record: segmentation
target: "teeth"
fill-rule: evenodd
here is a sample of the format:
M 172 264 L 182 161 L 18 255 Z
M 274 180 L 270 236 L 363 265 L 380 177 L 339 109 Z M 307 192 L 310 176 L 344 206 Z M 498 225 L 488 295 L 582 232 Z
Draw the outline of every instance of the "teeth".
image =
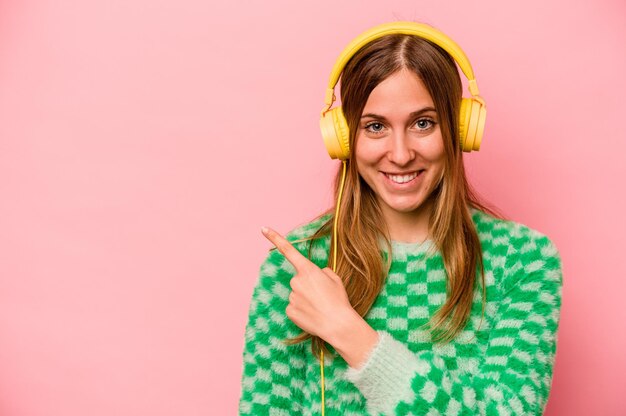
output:
M 416 172 L 410 175 L 394 175 L 384 174 L 393 181 L 397 183 L 405 183 L 415 178 L 418 174 L 418 172 Z

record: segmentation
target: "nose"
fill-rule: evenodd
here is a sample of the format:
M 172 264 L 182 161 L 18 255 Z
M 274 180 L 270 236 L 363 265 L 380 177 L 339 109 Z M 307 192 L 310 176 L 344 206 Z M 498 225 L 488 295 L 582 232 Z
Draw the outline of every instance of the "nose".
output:
M 392 135 L 389 146 L 388 155 L 389 160 L 397 165 L 401 166 L 405 165 L 411 161 L 415 158 L 415 151 L 411 147 L 409 142 L 410 138 L 403 132 L 397 132 Z

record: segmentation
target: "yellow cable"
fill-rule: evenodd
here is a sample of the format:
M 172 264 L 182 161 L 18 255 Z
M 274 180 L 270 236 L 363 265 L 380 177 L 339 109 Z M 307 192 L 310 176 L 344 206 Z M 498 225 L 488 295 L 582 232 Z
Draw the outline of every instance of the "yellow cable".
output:
M 338 199 L 336 206 L 333 228 L 333 237 L 334 241 L 333 246 L 333 265 L 332 269 L 336 274 L 337 268 L 336 269 L 337 255 L 337 223 L 341 199 L 342 195 L 346 172 L 346 161 L 345 158 L 342 162 L 342 175 L 339 192 Z M 324 369 L 324 360 L 323 347 L 320 351 L 320 361 L 321 383 L 321 392 L 322 412 L 322 416 L 326 415 L 325 414 L 325 398 L 324 394 L 325 392 Z

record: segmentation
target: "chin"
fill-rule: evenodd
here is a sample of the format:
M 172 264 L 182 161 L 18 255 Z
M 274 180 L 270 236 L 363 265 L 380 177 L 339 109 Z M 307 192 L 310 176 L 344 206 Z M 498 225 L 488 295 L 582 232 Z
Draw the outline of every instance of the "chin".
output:
M 399 212 L 405 213 L 409 213 L 414 212 L 420 209 L 423 205 L 423 201 L 420 201 L 412 203 L 407 204 L 407 203 L 402 204 L 394 203 L 390 201 L 385 201 L 386 205 L 393 210 Z

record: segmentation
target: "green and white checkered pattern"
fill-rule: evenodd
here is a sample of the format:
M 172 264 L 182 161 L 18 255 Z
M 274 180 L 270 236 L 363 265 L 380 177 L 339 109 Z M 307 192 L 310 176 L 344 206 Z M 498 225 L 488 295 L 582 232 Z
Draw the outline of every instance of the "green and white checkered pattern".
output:
M 325 357 L 325 415 L 541 415 L 545 406 L 551 385 L 561 302 L 562 281 L 561 262 L 558 251 L 548 237 L 519 223 L 497 219 L 483 212 L 471 209 L 483 248 L 487 298 L 485 317 L 481 324 L 482 288 L 476 284 L 470 320 L 456 338 L 446 345 L 434 345 L 428 331 L 419 329 L 446 300 L 446 274 L 440 253 L 429 256 L 426 250 L 433 244 L 430 240 L 421 244 L 392 242 L 392 266 L 385 285 L 365 319 L 381 336 L 363 367 L 353 370 L 338 354 L 332 359 Z M 290 290 L 289 281 L 296 271 L 281 253 L 274 249 L 262 264 L 250 306 L 243 357 L 242 392 L 239 403 L 239 415 L 321 415 L 320 364 L 310 351 L 310 341 L 292 346 L 284 346 L 279 340 L 299 334 L 300 330 L 285 314 Z M 315 243 L 311 259 L 321 268 L 327 266 L 330 236 Z M 287 237 L 291 241 L 313 233 L 328 216 L 291 230 Z M 306 256 L 308 242 L 293 244 Z

